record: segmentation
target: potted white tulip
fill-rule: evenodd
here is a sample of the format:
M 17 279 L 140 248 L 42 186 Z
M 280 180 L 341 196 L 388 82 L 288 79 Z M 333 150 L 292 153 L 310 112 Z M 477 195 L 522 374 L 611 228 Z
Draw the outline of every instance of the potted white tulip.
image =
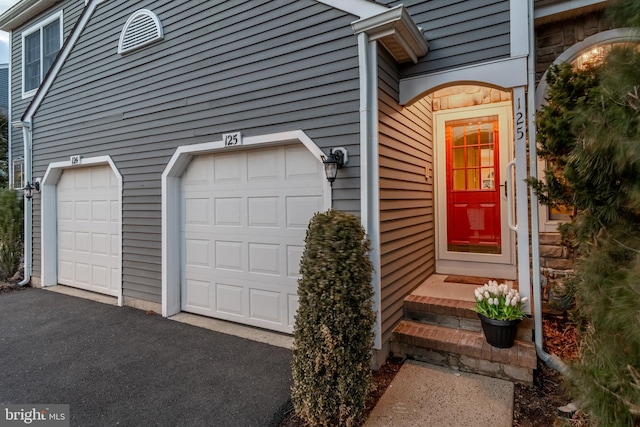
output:
M 508 348 L 513 346 L 517 332 L 518 325 L 525 316 L 523 309 L 523 305 L 527 300 L 527 298 L 522 298 L 517 290 L 511 288 L 505 284 L 499 284 L 495 281 L 491 280 L 486 284 L 474 290 L 476 305 L 472 310 L 476 311 L 480 319 L 485 337 L 490 345 L 500 348 Z

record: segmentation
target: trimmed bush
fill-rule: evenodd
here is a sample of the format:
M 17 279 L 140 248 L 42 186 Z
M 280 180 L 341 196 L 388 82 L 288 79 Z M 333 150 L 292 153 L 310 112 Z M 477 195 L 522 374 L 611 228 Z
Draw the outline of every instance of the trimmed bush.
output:
M 361 423 L 368 393 L 371 387 L 371 354 L 375 316 L 372 307 L 373 290 L 371 284 L 373 267 L 369 259 L 370 244 L 358 217 L 337 211 L 331 210 L 325 213 L 318 213 L 311 219 L 306 236 L 306 245 L 301 261 L 301 278 L 299 282 L 299 307 L 294 325 L 293 375 L 292 400 L 297 415 L 312 426 L 355 426 Z
M 23 210 L 21 200 L 18 196 L 16 190 L 2 189 L 0 191 L 0 279 L 4 280 L 9 276 L 13 275 L 18 269 L 22 253 L 23 241 Z

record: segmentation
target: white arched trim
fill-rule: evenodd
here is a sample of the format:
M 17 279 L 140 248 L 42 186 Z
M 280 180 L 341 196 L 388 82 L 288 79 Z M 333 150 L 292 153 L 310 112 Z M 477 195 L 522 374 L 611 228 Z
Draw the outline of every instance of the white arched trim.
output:
M 64 170 L 74 168 L 93 166 L 108 165 L 118 180 L 120 215 L 122 211 L 122 197 L 123 181 L 122 176 L 110 156 L 100 156 L 88 158 L 81 158 L 79 162 L 73 164 L 71 160 L 49 164 L 41 184 L 41 226 L 42 240 L 41 261 L 42 287 L 58 285 L 58 269 L 57 210 L 57 185 Z M 122 257 L 122 218 L 119 222 L 120 250 Z M 118 297 L 118 305 L 122 307 L 123 303 L 122 283 Z
M 582 41 L 575 44 L 565 51 L 554 60 L 553 65 L 565 62 L 572 62 L 578 58 L 582 53 L 596 47 L 615 43 L 634 42 L 640 43 L 640 33 L 637 29 L 625 28 L 619 28 L 601 32 L 588 37 Z M 543 75 L 539 84 L 536 90 L 536 109 L 538 109 L 544 104 L 547 87 L 547 83 L 546 79 L 548 71 L 548 68 Z
M 508 89 L 527 85 L 527 57 L 520 57 L 467 66 L 451 70 L 446 70 L 421 76 L 408 78 L 400 80 L 400 87 L 399 104 L 408 105 L 423 97 L 427 94 L 441 88 L 455 84 L 470 84 L 489 85 L 504 89 Z
M 198 155 L 236 150 L 282 145 L 290 143 L 302 143 L 314 156 L 319 162 L 323 162 L 324 152 L 301 130 L 261 135 L 244 138 L 240 146 L 226 146 L 222 140 L 206 143 L 182 146 L 178 147 L 169 162 L 162 175 L 162 315 L 166 317 L 176 314 L 181 311 L 181 288 L 180 223 L 180 196 L 181 178 L 193 157 Z M 324 210 L 330 209 L 332 204 L 332 196 L 331 187 L 328 181 L 324 179 Z

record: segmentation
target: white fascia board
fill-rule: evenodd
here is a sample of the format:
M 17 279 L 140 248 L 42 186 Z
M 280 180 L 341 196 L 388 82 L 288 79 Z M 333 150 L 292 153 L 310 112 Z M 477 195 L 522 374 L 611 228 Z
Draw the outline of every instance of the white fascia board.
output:
M 519 0 L 510 0 L 510 56 L 513 57 L 528 55 L 529 51 L 529 42 L 528 7 L 527 2 L 535 0 L 529 0 L 525 1 Z
M 462 67 L 457 69 L 445 70 L 434 73 L 403 79 L 400 82 L 400 105 L 408 105 L 425 94 L 444 86 L 452 84 L 474 84 L 483 83 L 506 89 L 527 85 L 527 57 L 519 57 Z
M 322 3 L 360 18 L 367 18 L 381 13 L 389 9 L 385 6 L 368 0 L 318 0 L 319 3 Z
M 43 101 L 51 86 L 74 47 L 79 38 L 92 16 L 98 6 L 109 0 L 95 0 L 90 2 L 85 6 L 85 10 L 82 14 L 78 23 L 74 28 L 74 31 L 68 37 L 47 75 L 43 81 L 31 102 L 23 115 L 22 121 L 31 122 L 34 115 Z
M 609 0 L 572 0 L 568 1 L 562 1 L 555 3 L 536 7 L 535 9 L 534 16 L 536 20 L 544 18 L 582 8 L 598 5 L 604 5 Z
M 60 0 L 24 0 L 17 3 L 12 7 L 0 15 L 0 30 L 9 32 L 14 29 L 40 14 L 54 5 L 60 2 Z
M 422 32 L 417 26 L 406 9 L 401 5 L 386 10 L 380 14 L 358 20 L 352 23 L 352 27 L 355 34 L 366 33 L 370 41 L 379 40 L 393 56 L 393 50 L 386 45 L 389 41 L 388 37 L 405 51 L 406 57 L 398 58 L 394 58 L 400 62 L 405 62 L 408 58 L 416 64 L 419 58 L 427 54 L 429 45 Z

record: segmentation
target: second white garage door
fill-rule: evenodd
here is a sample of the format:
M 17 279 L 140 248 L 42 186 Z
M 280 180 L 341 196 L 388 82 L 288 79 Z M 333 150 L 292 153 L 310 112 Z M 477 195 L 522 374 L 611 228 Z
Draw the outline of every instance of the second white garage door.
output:
M 300 258 L 304 249 L 304 240 L 308 223 L 314 213 L 324 210 L 324 174 L 322 164 L 301 144 L 199 156 L 193 159 L 182 179 L 182 200 L 181 204 L 183 253 L 182 292 L 182 310 L 284 332 L 291 332 L 298 304 L 297 283 Z
M 121 252 L 120 221 L 121 215 L 119 181 L 109 166 L 99 166 L 64 170 L 57 185 L 58 253 L 58 283 L 118 297 L 121 289 Z

